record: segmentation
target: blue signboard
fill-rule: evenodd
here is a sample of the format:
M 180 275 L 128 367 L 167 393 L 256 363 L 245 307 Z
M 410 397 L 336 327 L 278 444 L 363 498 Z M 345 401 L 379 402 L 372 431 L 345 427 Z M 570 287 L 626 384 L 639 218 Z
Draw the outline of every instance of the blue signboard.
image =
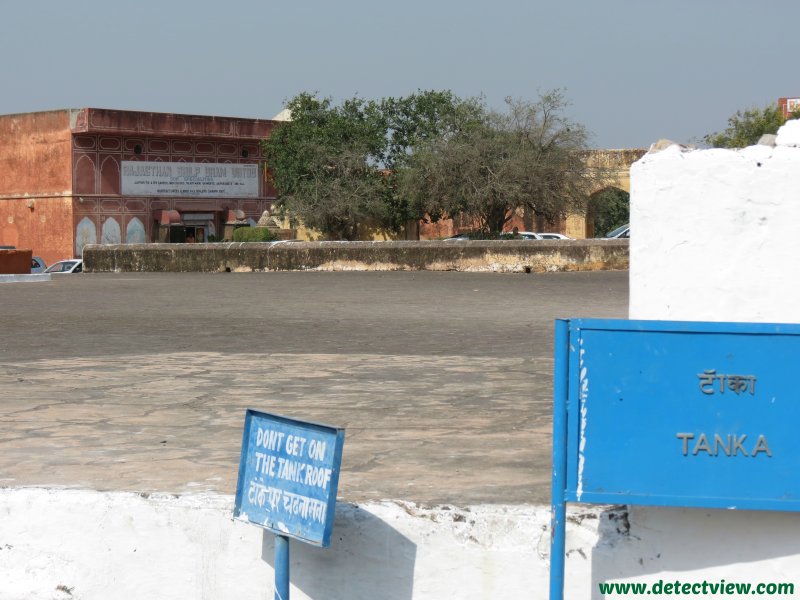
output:
M 575 319 L 557 322 L 554 392 L 553 489 L 553 541 L 551 569 L 551 599 L 562 598 L 558 590 L 563 587 L 563 551 L 566 502 L 800 511 L 800 452 L 796 452 L 795 424 L 800 416 L 800 402 L 792 366 L 800 354 L 800 325 Z
M 301 421 L 247 409 L 245 421 L 234 511 L 234 518 L 260 526 L 279 535 L 289 536 L 304 542 L 323 547 L 329 546 L 333 524 L 345 429 Z
M 800 358 L 800 327 L 783 325 L 581 320 L 569 321 L 569 347 L 564 358 L 568 360 L 567 441 L 568 462 L 565 496 L 567 501 L 782 510 L 800 510 L 800 452 L 796 452 L 795 426 L 800 414 L 800 400 L 792 368 L 793 357 Z

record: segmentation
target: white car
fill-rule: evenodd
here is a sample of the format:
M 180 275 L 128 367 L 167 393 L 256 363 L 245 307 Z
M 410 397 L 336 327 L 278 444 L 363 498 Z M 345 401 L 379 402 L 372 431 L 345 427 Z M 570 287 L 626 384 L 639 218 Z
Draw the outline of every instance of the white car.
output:
M 565 235 L 559 233 L 547 232 L 543 232 L 541 233 L 537 233 L 540 239 L 549 240 L 573 240 L 574 238 L 569 237 Z
M 505 240 L 539 240 L 544 239 L 538 234 L 533 232 L 521 231 L 517 231 L 516 236 L 515 236 L 513 231 L 505 231 L 500 234 L 500 239 Z
M 56 262 L 44 271 L 46 273 L 81 273 L 83 270 L 82 266 L 83 262 L 81 259 L 72 259 L 68 260 L 64 260 Z
M 504 240 L 538 240 L 543 239 L 539 234 L 531 232 L 518 231 L 515 238 L 512 231 L 506 231 L 501 233 L 497 239 Z M 445 239 L 442 241 L 469 241 L 472 239 L 475 241 L 484 241 L 484 239 L 479 236 L 471 239 L 469 233 L 461 233 Z M 488 238 L 490 241 L 495 238 Z

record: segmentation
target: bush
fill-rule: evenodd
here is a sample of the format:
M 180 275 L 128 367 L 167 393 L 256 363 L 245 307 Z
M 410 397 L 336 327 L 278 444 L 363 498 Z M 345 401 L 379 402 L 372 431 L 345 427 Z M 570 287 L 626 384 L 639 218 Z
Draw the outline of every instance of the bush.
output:
M 268 242 L 275 241 L 278 239 L 276 235 L 266 227 L 242 227 L 234 230 L 233 235 L 233 240 L 236 242 Z

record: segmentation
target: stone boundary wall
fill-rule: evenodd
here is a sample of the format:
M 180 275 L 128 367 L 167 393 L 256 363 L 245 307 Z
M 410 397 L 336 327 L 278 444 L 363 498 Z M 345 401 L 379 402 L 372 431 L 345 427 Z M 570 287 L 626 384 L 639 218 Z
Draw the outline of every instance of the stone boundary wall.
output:
M 313 270 L 326 271 L 372 271 L 417 270 L 484 272 L 534 272 L 624 270 L 629 267 L 628 240 L 524 241 L 483 241 L 303 242 L 184 244 L 90 245 L 83 248 L 84 270 L 88 272 L 236 272 Z

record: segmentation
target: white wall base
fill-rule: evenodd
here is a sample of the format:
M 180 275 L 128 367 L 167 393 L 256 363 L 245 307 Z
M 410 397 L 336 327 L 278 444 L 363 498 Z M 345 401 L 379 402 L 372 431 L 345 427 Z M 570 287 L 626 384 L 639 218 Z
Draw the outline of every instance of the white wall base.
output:
M 99 600 L 139 598 L 240 600 L 253 599 L 272 600 L 272 536 L 251 525 L 231 520 L 232 496 L 141 496 L 129 493 L 31 488 L 0 489 L 0 600 Z M 331 548 L 319 549 L 299 543 L 291 544 L 292 598 L 296 600 L 432 600 L 453 599 L 543 600 L 548 598 L 549 564 L 549 506 L 493 506 L 421 508 L 401 503 L 384 502 L 359 506 L 339 504 Z M 572 506 L 567 529 L 566 599 L 599 599 L 599 581 L 715 581 L 770 582 L 791 581 L 800 568 L 800 515 L 681 509 L 657 509 Z

